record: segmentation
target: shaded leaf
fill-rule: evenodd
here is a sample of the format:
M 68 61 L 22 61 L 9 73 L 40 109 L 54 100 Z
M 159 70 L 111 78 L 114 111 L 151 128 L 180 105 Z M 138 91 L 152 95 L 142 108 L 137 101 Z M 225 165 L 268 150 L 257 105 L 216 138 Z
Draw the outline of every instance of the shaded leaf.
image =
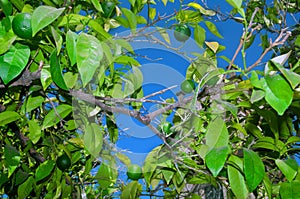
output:
M 84 134 L 83 139 L 86 150 L 87 149 L 89 153 L 95 157 L 98 157 L 101 150 L 102 150 L 103 138 L 103 133 L 101 129 L 100 130 L 100 126 L 94 123 L 88 125 L 86 125 L 84 129 Z
M 27 180 L 18 187 L 18 197 L 21 198 L 26 198 L 31 192 L 35 185 L 35 181 L 33 177 L 31 175 Z
M 67 90 L 68 90 L 67 86 L 64 80 L 62 73 L 61 64 L 60 66 L 59 58 L 58 58 L 56 49 L 51 53 L 50 58 L 50 71 L 52 79 L 57 86 L 62 89 Z
M 8 178 L 10 177 L 19 165 L 21 158 L 19 151 L 13 146 L 9 145 L 5 145 L 4 150 L 5 163 L 8 170 Z
M 35 178 L 36 182 L 37 182 L 47 177 L 51 174 L 53 169 L 55 165 L 55 162 L 52 160 L 48 160 L 39 165 L 36 171 Z
M 21 116 L 17 113 L 13 111 L 7 111 L 0 113 L 0 126 L 3 126 L 14 121 L 18 120 L 20 117 Z
M 28 120 L 29 130 L 29 134 L 28 136 L 33 143 L 34 144 L 36 144 L 39 140 L 42 134 L 40 125 L 35 121 L 34 120 L 30 120 L 29 122 Z

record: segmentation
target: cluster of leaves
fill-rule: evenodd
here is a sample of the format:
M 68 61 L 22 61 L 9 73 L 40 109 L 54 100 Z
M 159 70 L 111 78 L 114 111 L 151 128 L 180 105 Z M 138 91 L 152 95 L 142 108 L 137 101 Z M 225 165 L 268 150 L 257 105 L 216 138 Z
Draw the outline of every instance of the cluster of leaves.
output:
M 227 197 L 246 198 L 251 194 L 261 197 L 299 198 L 300 176 L 298 163 L 291 156 L 298 152 L 299 110 L 299 51 L 288 52 L 292 48 L 300 49 L 300 36 L 283 37 L 287 23 L 283 22 L 287 13 L 298 13 L 298 1 L 275 1 L 271 6 L 259 1 L 226 0 L 233 8 L 230 17 L 244 24 L 245 31 L 241 39 L 244 68 L 233 64 L 234 60 L 222 57 L 235 67 L 233 71 L 217 67 L 218 53 L 226 48 L 215 41 L 206 41 L 206 29 L 217 37 L 222 38 L 212 20 L 219 13 L 194 2 L 182 4 L 174 15 L 163 17 L 158 15 L 155 6 L 157 1 L 129 0 L 130 8 L 125 8 L 116 1 L 111 2 L 113 9 L 108 9 L 107 1 L 88 0 L 84 1 L 61 0 L 49 1 L 9 1 L 1 0 L 0 43 L 0 133 L 1 137 L 0 166 L 0 193 L 19 198 L 67 198 L 74 197 L 102 198 L 120 194 L 121 198 L 136 198 L 142 195 L 153 195 L 163 190 L 165 198 L 185 197 L 200 198 L 200 191 L 206 184 L 216 187 L 216 191 L 228 190 Z M 197 82 L 193 96 L 184 96 L 181 103 L 166 98 L 166 103 L 160 103 L 165 117 L 172 115 L 172 132 L 165 134 L 150 126 L 152 117 L 141 114 L 143 102 L 142 74 L 139 68 L 140 64 L 135 58 L 135 53 L 129 41 L 143 34 L 149 41 L 153 40 L 172 50 L 171 35 L 161 27 L 156 28 L 162 39 L 139 30 L 167 19 L 175 19 L 177 23 L 188 25 L 197 44 L 205 49 L 203 54 L 196 53 L 186 73 L 186 79 Z M 131 160 L 114 148 L 120 132 L 114 115 L 118 112 L 128 114 L 151 128 L 165 143 L 152 150 L 148 155 L 143 166 L 143 180 L 131 182 L 127 184 L 119 183 L 117 166 L 121 162 L 129 167 Z M 272 49 L 281 54 L 268 61 L 263 72 L 252 69 L 258 64 L 248 67 L 245 52 L 256 34 L 262 34 L 261 30 L 267 31 L 261 38 L 263 55 Z M 32 38 L 22 39 L 15 34 L 12 27 L 13 18 L 20 12 L 31 14 Z M 114 37 L 108 31 L 120 26 L 131 31 L 128 37 Z M 71 163 L 61 168 L 60 157 L 70 158 Z M 277 33 L 278 41 L 269 43 L 269 32 Z M 282 48 L 278 45 L 291 42 L 293 45 Z M 139 14 L 148 8 L 148 17 Z M 300 28 L 294 25 L 291 30 L 298 33 Z M 255 25 L 260 25 L 260 29 L 255 29 Z M 163 0 L 165 6 L 170 2 Z

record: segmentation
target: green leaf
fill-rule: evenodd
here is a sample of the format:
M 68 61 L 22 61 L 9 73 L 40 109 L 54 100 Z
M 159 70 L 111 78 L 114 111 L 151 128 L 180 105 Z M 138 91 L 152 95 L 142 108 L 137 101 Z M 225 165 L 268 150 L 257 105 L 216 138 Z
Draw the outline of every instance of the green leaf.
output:
M 206 38 L 206 33 L 205 29 L 198 25 L 196 25 L 196 27 L 194 29 L 194 38 L 197 44 L 202 48 Z
M 96 9 L 97 11 L 102 12 L 103 12 L 103 10 L 99 2 L 99 0 L 91 0 L 91 1 L 93 5 Z
M 240 9 L 242 5 L 242 0 L 226 0 L 231 6 L 237 9 Z
M 163 145 L 162 145 L 155 147 L 152 151 L 148 153 L 147 157 L 145 159 L 143 167 L 143 172 L 144 178 L 148 186 L 149 185 L 151 184 L 151 180 L 154 173 L 155 172 L 158 161 L 158 157 L 162 149 Z
M 2 80 L 5 84 L 7 84 L 16 77 L 23 71 L 26 66 L 30 56 L 30 50 L 28 46 L 22 45 L 18 43 L 16 45 L 11 47 L 8 52 L 7 51 L 4 55 L 0 56 L 0 66 L 1 64 L 0 71 L 0 76 Z
M 48 160 L 39 165 L 37 169 L 35 174 L 35 178 L 36 182 L 37 182 L 49 176 L 51 173 L 55 165 L 55 161 L 51 160 Z
M 7 111 L 0 113 L 0 126 L 3 126 L 14 121 L 18 120 L 20 117 L 21 116 L 17 113 L 13 111 Z
M 84 134 L 83 139 L 85 147 L 88 151 L 89 153 L 95 157 L 98 157 L 101 150 L 102 150 L 103 140 L 103 131 L 99 128 L 101 128 L 100 126 L 94 123 L 93 123 L 85 126 L 84 130 Z
M 136 181 L 133 181 L 129 183 L 123 190 L 121 195 L 120 196 L 121 199 L 134 199 L 138 198 L 139 195 L 142 189 L 142 185 L 140 184 Z
M 260 158 L 255 152 L 244 148 L 243 150 L 244 156 L 244 172 L 249 191 L 250 192 L 254 191 L 259 184 L 260 184 L 263 179 L 265 175 L 265 172 L 264 165 Z
M 12 13 L 13 8 L 12 4 L 8 1 L 0 1 L 0 6 L 2 9 L 6 17 L 9 17 Z
M 217 176 L 224 166 L 225 163 L 229 152 L 229 149 L 226 145 L 225 147 L 215 148 L 212 149 L 205 157 L 205 161 L 207 166 L 215 178 Z
M 228 145 L 229 136 L 228 133 L 224 120 L 220 117 L 218 117 L 212 121 L 208 126 L 206 136 L 206 145 L 207 145 L 211 148 L 209 149 L 223 147 Z
M 121 10 L 125 17 L 127 18 L 129 27 L 133 33 L 135 33 L 137 25 L 137 19 L 135 14 L 130 10 L 126 8 L 121 8 Z
M 285 182 L 280 185 L 280 195 L 282 199 L 299 199 L 300 197 L 300 191 L 299 193 L 300 187 L 300 182 L 296 181 L 292 181 L 294 182 Z
M 63 40 L 61 35 L 51 26 L 51 29 L 52 35 L 54 39 L 56 47 L 57 52 L 57 56 L 59 55 L 62 47 L 62 44 Z
M 290 86 L 286 81 L 281 75 L 275 75 L 273 76 L 266 76 L 264 87 L 263 89 L 265 90 L 266 94 L 265 98 L 268 103 L 276 110 L 279 115 L 283 115 L 285 111 L 290 105 L 292 103 L 293 93 L 293 92 Z
M 132 57 L 123 55 L 124 56 L 118 56 L 114 61 L 114 62 L 125 65 L 136 66 L 140 66 L 140 63 L 136 60 L 133 58 Z
M 3 32 L 5 34 L 1 34 L 0 39 L 0 46 L 1 46 L 0 50 L 0 54 L 2 54 L 8 51 L 16 39 L 17 37 L 12 30 L 9 30 L 7 33 L 4 29 Z M 0 27 L 1 29 L 1 24 Z
M 58 58 L 56 49 L 51 53 L 50 58 L 50 71 L 52 79 L 57 86 L 62 89 L 67 90 L 68 90 L 67 86 L 64 80 L 62 73 L 61 64 L 60 66 L 59 58 Z
M 76 43 L 78 36 L 77 34 L 69 30 L 66 35 L 66 45 L 68 56 L 71 62 L 71 66 L 73 66 L 76 62 Z
M 42 69 L 41 71 L 41 75 L 40 80 L 44 91 L 51 85 L 52 81 L 50 70 L 50 66 L 49 65 L 45 65 Z
M 169 35 L 165 28 L 157 27 L 156 28 L 163 39 L 169 44 L 171 44 Z
M 298 170 L 298 165 L 296 160 L 294 159 L 290 159 L 290 158 L 286 160 L 276 159 L 275 163 L 285 176 L 290 183 L 293 179 L 294 179 L 297 174 Z
M 28 120 L 29 130 L 29 135 L 28 135 L 30 139 L 33 143 L 34 144 L 36 144 L 39 140 L 42 134 L 41 132 L 41 128 L 39 124 L 35 121 L 34 120 L 30 120 L 29 122 Z
M 21 198 L 26 198 L 31 192 L 35 185 L 35 181 L 33 177 L 31 175 L 27 180 L 18 187 L 18 197 Z
M 300 82 L 300 75 L 290 70 L 285 68 L 280 64 L 271 60 L 272 63 L 277 67 L 289 83 L 294 90 L 299 84 Z
M 57 9 L 53 7 L 49 6 L 39 6 L 39 7 L 35 9 L 32 15 L 32 20 L 31 18 L 32 26 L 32 32 L 33 36 L 39 31 L 44 28 L 50 24 L 54 21 L 61 15 L 65 8 L 61 8 Z
M 95 72 L 100 66 L 100 62 L 103 56 L 103 50 L 100 41 L 95 37 L 91 35 L 89 35 L 85 33 L 81 33 L 78 38 L 77 40 L 76 47 L 76 54 L 77 66 L 83 83 L 83 87 L 84 87 L 90 82 L 93 77 Z
M 246 184 L 243 176 L 240 172 L 239 170 L 234 167 L 230 165 L 228 165 L 228 172 L 229 184 L 231 188 L 232 191 L 236 197 L 236 198 L 241 199 L 246 199 L 248 196 L 248 192 Z
M 161 171 L 165 181 L 168 186 L 171 181 L 175 173 L 174 171 L 167 169 L 162 169 Z
M 8 170 L 8 178 L 10 177 L 17 168 L 19 166 L 21 158 L 19 151 L 14 147 L 10 145 L 5 145 L 4 150 L 5 163 Z
M 155 17 L 156 15 L 156 8 L 150 8 L 149 11 L 149 16 L 152 21 Z
M 62 104 L 54 108 L 57 110 L 52 109 L 45 117 L 43 123 L 43 129 L 49 128 L 49 127 L 53 126 L 63 119 L 68 115 L 70 114 L 72 110 L 72 106 L 66 104 Z
M 26 105 L 26 112 L 30 112 L 35 109 L 41 106 L 44 101 L 44 97 L 40 96 L 33 97 L 35 96 L 30 95 L 27 100 Z
M 267 174 L 265 174 L 263 181 L 264 186 L 266 190 L 267 194 L 269 198 L 272 198 L 272 183 L 269 178 Z
M 287 148 L 285 144 L 280 140 L 276 140 L 275 142 L 275 139 L 271 137 L 262 137 L 257 140 L 257 141 L 253 146 L 253 148 L 257 148 L 268 149 L 274 151 L 281 153 L 279 154 L 281 155 L 287 152 Z
M 215 35 L 220 38 L 224 38 L 223 37 L 219 32 L 217 28 L 214 23 L 213 23 L 209 21 L 205 21 L 205 24 L 209 30 L 209 31 Z
M 199 10 L 202 14 L 209 16 L 213 16 L 217 13 L 215 11 L 211 10 L 207 10 L 202 7 L 202 6 L 197 3 L 192 2 L 187 5 L 189 6 Z
M 117 175 L 118 175 L 114 164 L 110 164 L 110 165 L 106 163 L 102 163 L 95 177 L 97 180 L 102 189 L 105 189 L 109 187 L 114 185 L 116 182 Z
M 264 98 L 265 96 L 265 92 L 263 90 L 253 89 L 253 90 L 250 101 L 252 104 Z

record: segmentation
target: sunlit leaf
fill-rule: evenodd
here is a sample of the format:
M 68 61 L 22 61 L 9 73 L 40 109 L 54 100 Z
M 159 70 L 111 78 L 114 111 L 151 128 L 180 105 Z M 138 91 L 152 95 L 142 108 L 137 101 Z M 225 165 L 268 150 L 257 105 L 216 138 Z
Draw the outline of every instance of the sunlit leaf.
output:
M 2 80 L 5 84 L 7 84 L 12 80 L 18 76 L 25 68 L 30 57 L 30 50 L 28 46 L 22 45 L 18 43 L 16 45 L 11 47 L 8 52 L 7 51 L 4 55 L 0 56 L 0 66 L 1 64 L 0 71 L 0 76 Z
M 229 148 L 226 146 L 223 147 L 217 148 L 213 148 L 205 157 L 205 161 L 207 165 L 207 166 L 212 173 L 215 178 L 223 168 L 229 152 Z
M 100 62 L 103 56 L 103 52 L 101 44 L 99 40 L 95 37 L 91 35 L 89 35 L 85 33 L 81 33 L 78 38 L 77 40 L 76 47 L 76 54 L 77 66 L 83 83 L 83 87 L 84 87 L 90 82 L 94 75 L 96 71 L 100 66 Z
M 43 129 L 45 129 L 55 125 L 56 124 L 66 117 L 66 116 L 70 114 L 72 110 L 72 107 L 70 105 L 64 104 L 58 105 L 60 106 L 55 107 L 55 111 L 53 108 L 45 117 L 43 123 Z
M 300 182 L 296 181 L 292 181 L 294 182 L 285 182 L 280 185 L 280 195 L 282 199 L 296 199 L 300 198 L 300 191 L 299 193 L 300 187 Z
M 263 179 L 265 174 L 265 170 L 264 165 L 260 158 L 255 152 L 244 148 L 243 150 L 244 156 L 244 171 L 247 185 L 248 185 L 249 192 L 250 192 L 254 191 L 259 184 L 260 184 Z
M 223 37 L 219 32 L 215 24 L 209 21 L 205 21 L 205 24 L 209 30 L 209 31 L 215 35 L 220 38 L 224 38 Z
M 275 163 L 285 176 L 290 183 L 293 180 L 297 174 L 298 169 L 298 165 L 296 161 L 297 160 L 291 159 L 284 160 L 278 159 L 276 159 Z
M 53 7 L 49 6 L 39 6 L 39 7 L 35 9 L 32 15 L 32 20 L 31 18 L 32 24 L 32 30 L 33 36 L 39 31 L 45 27 L 50 24 L 54 21 L 61 15 L 65 8 L 61 8 L 57 9 Z
M 229 185 L 230 185 L 232 191 L 236 197 L 236 198 L 241 199 L 245 199 L 248 197 L 248 193 L 249 193 L 243 176 L 238 169 L 230 165 L 229 164 L 227 168 L 228 170 Z

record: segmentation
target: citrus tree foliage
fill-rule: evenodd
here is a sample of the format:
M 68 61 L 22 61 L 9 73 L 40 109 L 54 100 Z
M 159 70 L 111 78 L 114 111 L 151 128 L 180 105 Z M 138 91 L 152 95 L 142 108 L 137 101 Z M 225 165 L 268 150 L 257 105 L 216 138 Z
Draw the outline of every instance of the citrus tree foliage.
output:
M 208 186 L 223 197 L 243 199 L 250 196 L 260 198 L 299 198 L 300 180 L 300 169 L 293 155 L 298 154 L 300 100 L 299 88 L 300 78 L 299 56 L 300 44 L 300 28 L 296 21 L 299 16 L 299 0 L 283 1 L 229 0 L 222 2 L 232 5 L 231 13 L 222 13 L 215 7 L 207 7 L 206 2 L 138 0 L 131 0 L 127 2 L 88 0 L 83 1 L 59 0 L 30 1 L 26 0 L 1 0 L 0 47 L 0 133 L 1 137 L 0 182 L 0 193 L 15 198 L 105 198 L 133 198 L 162 195 L 166 198 L 199 198 L 209 194 L 200 192 Z M 143 90 L 143 75 L 139 58 L 149 58 L 149 54 L 138 54 L 130 42 L 143 40 L 149 43 L 155 43 L 186 57 L 190 63 L 186 70 L 186 79 L 181 92 L 170 98 L 164 97 L 165 92 L 173 88 L 167 88 L 145 96 Z M 127 172 L 129 180 L 122 180 L 119 169 L 120 165 L 131 167 L 130 159 L 115 147 L 121 130 L 115 116 L 120 113 L 128 115 L 151 129 L 164 142 L 148 153 L 141 170 L 136 164 L 131 174 Z M 242 34 L 235 52 L 229 57 L 218 55 L 227 48 L 220 42 L 205 39 L 208 33 L 221 41 L 222 35 L 214 22 L 226 20 L 241 24 Z M 181 47 L 193 38 L 200 50 L 192 52 L 192 56 L 187 56 Z M 174 13 L 168 16 L 158 12 L 158 5 L 167 7 L 172 4 L 179 5 Z M 256 60 L 248 60 L 246 52 L 251 49 L 262 52 Z M 20 13 L 27 13 L 24 34 L 20 34 Z M 126 35 L 119 35 L 111 32 L 117 28 L 128 31 Z M 145 110 L 146 103 L 159 106 L 155 111 Z M 229 63 L 225 66 L 217 64 L 222 58 Z M 236 63 L 235 58 L 241 54 L 243 63 Z M 252 46 L 254 40 L 261 46 Z

